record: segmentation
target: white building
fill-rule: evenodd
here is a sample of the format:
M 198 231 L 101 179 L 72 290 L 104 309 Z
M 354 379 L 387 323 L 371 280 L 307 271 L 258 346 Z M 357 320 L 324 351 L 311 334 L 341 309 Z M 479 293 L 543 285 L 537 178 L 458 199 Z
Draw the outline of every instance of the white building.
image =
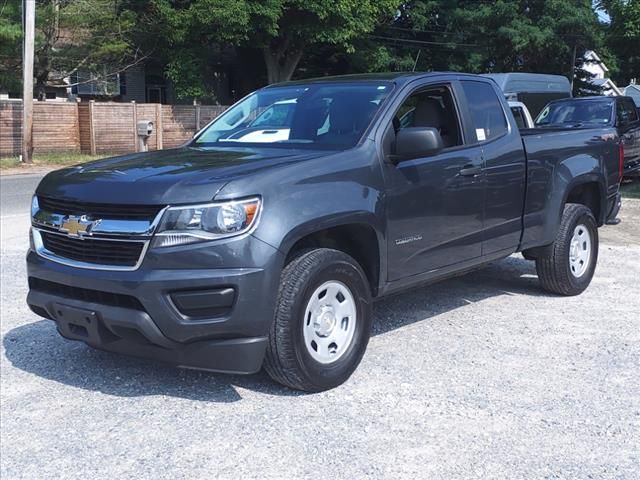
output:
M 632 80 L 630 85 L 627 86 L 624 90 L 624 95 L 632 97 L 637 107 L 640 108 L 640 85 L 637 84 L 635 80 Z
M 605 64 L 595 52 L 589 49 L 584 56 L 584 62 L 583 69 L 593 75 L 593 78 L 590 83 L 602 89 L 603 95 L 616 96 L 624 95 L 623 93 L 608 76 L 609 70 Z

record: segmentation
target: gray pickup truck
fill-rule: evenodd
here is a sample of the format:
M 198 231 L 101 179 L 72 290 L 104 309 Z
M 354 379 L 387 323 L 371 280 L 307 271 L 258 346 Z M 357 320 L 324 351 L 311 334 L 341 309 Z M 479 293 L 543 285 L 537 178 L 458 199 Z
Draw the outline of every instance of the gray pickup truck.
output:
M 37 315 L 54 320 L 61 335 L 104 350 L 164 360 L 179 366 L 223 372 L 252 373 L 264 367 L 273 379 L 295 389 L 318 391 L 338 386 L 348 378 L 362 359 L 370 336 L 373 300 L 409 287 L 437 281 L 518 252 L 535 261 L 542 288 L 559 295 L 577 295 L 591 282 L 598 256 L 598 227 L 618 212 L 621 169 L 617 132 L 611 128 L 518 130 L 506 101 L 494 81 L 480 76 L 443 73 L 410 73 L 335 77 L 273 85 L 248 95 L 199 132 L 191 142 L 178 149 L 128 155 L 63 169 L 46 175 L 38 187 L 32 203 L 31 247 L 27 257 L 29 285 L 28 304 Z

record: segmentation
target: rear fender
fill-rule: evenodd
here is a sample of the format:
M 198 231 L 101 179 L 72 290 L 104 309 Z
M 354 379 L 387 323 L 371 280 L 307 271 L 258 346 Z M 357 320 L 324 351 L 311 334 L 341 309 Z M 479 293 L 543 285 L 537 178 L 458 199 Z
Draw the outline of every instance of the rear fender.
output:
M 606 215 L 606 185 L 600 161 L 591 155 L 580 154 L 568 158 L 560 162 L 551 172 L 552 177 L 548 183 L 550 189 L 547 193 L 542 209 L 530 212 L 531 202 L 528 197 L 525 207 L 524 231 L 521 249 L 545 246 L 553 243 L 557 235 L 565 205 L 570 194 L 576 187 L 589 183 L 596 183 L 598 186 L 600 206 L 600 213 L 596 221 L 600 226 L 604 221 L 604 215 Z M 531 184 L 527 187 L 531 190 Z

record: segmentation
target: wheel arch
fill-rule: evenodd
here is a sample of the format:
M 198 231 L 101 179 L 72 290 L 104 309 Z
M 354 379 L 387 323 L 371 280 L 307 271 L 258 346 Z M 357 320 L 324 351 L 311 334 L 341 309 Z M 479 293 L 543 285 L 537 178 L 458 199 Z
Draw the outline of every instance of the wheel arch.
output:
M 584 175 L 575 179 L 567 187 L 559 214 L 560 218 L 565 205 L 571 203 L 582 204 L 591 210 L 598 226 L 601 226 L 604 222 L 606 214 L 606 189 L 602 177 L 594 174 L 589 175 Z
M 326 221 L 319 221 L 301 225 L 284 238 L 280 249 L 286 256 L 285 265 L 298 253 L 311 248 L 332 248 L 343 252 L 354 258 L 362 268 L 368 279 L 373 297 L 377 295 L 383 275 L 384 236 L 369 220 L 365 215 Z

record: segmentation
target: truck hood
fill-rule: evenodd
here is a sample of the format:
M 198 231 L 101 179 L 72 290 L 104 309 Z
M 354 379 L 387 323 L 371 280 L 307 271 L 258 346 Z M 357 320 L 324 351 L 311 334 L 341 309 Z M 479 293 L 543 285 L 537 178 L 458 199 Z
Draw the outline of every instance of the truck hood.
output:
M 154 205 L 181 204 L 210 201 L 224 185 L 234 178 L 256 173 L 266 169 L 328 155 L 332 152 L 325 151 L 276 148 L 197 148 L 188 146 L 175 149 L 133 154 L 101 160 L 59 170 L 48 174 L 41 182 L 36 191 L 39 195 L 81 202 L 119 204 L 137 204 Z M 247 192 L 248 196 L 260 192 Z

